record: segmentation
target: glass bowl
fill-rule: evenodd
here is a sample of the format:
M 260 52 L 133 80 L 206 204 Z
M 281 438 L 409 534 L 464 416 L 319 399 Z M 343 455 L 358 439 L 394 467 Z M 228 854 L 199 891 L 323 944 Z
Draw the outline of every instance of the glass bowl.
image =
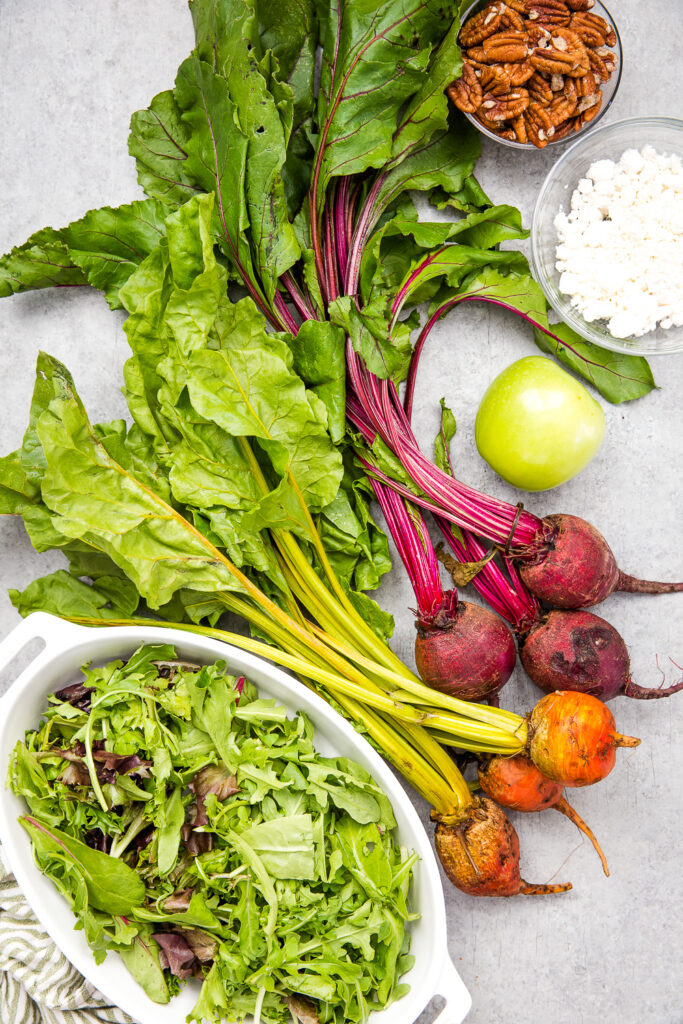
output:
M 616 45 L 610 48 L 616 58 L 616 64 L 613 73 L 608 81 L 599 85 L 603 97 L 601 109 L 594 119 L 586 124 L 577 132 L 571 132 L 562 138 L 548 140 L 547 146 L 540 149 L 531 143 L 521 143 L 503 138 L 491 131 L 478 121 L 475 116 L 469 113 L 463 114 L 481 134 L 502 145 L 515 149 L 542 152 L 549 146 L 558 145 L 580 138 L 596 126 L 610 107 L 616 95 L 620 83 L 622 71 L 622 45 L 618 29 L 610 13 L 599 0 L 595 1 L 589 12 L 605 19 L 612 28 L 616 36 Z M 465 10 L 461 20 L 463 27 L 468 19 L 488 4 L 491 0 L 477 0 Z
M 586 321 L 571 303 L 569 296 L 559 290 L 560 273 L 555 268 L 557 237 L 554 221 L 560 209 L 568 210 L 572 193 L 594 160 L 606 158 L 617 161 L 625 150 L 633 148 L 640 150 L 649 144 L 658 152 L 683 158 L 683 121 L 665 117 L 644 117 L 623 120 L 590 132 L 580 139 L 558 159 L 549 172 L 540 190 L 532 217 L 531 234 L 531 259 L 533 275 L 543 290 L 548 301 L 559 317 L 585 339 L 614 351 L 635 354 L 661 354 L 683 351 L 683 327 L 658 328 L 642 336 L 622 339 L 610 334 L 604 321 Z

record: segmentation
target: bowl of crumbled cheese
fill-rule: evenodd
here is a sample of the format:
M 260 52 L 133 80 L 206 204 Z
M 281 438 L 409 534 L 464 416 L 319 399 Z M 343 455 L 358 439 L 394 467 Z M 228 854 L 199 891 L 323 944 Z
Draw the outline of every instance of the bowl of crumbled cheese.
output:
M 665 117 L 630 118 L 592 131 L 567 150 L 550 171 L 540 191 L 533 216 L 531 234 L 533 274 L 559 317 L 586 339 L 615 351 L 648 354 L 683 351 L 683 121 Z

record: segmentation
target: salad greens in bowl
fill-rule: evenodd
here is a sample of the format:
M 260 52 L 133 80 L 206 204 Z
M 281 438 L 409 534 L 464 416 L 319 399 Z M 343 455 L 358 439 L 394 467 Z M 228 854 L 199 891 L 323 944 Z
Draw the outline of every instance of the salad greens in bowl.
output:
M 264 661 L 213 640 L 156 627 L 86 629 L 40 613 L 29 617 L 14 633 L 47 637 L 48 647 L 1 699 L 0 756 L 9 766 L 9 788 L 0 797 L 0 833 L 7 858 L 36 913 L 58 945 L 95 986 L 143 1024 L 253 1020 L 267 1024 L 379 1020 L 392 1024 L 414 1019 L 437 989 L 450 998 L 449 1019 L 461 1021 L 469 1001 L 446 954 L 443 900 L 436 865 L 424 830 L 390 771 L 360 735 L 310 691 Z

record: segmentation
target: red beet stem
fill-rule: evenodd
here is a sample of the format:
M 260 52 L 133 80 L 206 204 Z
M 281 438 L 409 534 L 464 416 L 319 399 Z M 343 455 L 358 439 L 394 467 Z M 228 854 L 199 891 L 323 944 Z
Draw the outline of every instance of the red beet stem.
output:
M 404 499 L 394 491 L 371 477 L 370 482 L 402 561 L 412 584 L 420 616 L 427 617 L 435 614 L 444 603 L 444 593 L 439 574 L 439 564 L 424 519 L 415 507 L 408 507 Z M 457 594 L 454 601 L 457 605 Z
M 588 837 L 600 858 L 605 876 L 609 877 L 610 874 L 606 858 L 593 832 L 586 823 L 564 797 L 561 797 L 559 801 L 550 806 L 564 815 L 581 831 Z
M 654 595 L 677 592 L 683 592 L 683 582 L 672 582 L 670 583 L 642 580 L 619 571 L 618 581 L 614 589 L 616 590 L 628 592 Z

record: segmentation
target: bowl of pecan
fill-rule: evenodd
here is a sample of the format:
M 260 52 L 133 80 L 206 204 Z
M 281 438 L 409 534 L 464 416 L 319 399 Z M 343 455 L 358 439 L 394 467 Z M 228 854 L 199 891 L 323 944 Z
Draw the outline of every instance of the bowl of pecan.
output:
M 596 124 L 610 106 L 617 91 L 621 75 L 622 55 L 619 33 L 607 9 L 597 0 L 478 0 L 464 14 L 459 40 L 463 58 L 462 75 L 446 90 L 453 103 L 486 136 L 513 148 L 534 149 L 577 137 L 577 133 Z

